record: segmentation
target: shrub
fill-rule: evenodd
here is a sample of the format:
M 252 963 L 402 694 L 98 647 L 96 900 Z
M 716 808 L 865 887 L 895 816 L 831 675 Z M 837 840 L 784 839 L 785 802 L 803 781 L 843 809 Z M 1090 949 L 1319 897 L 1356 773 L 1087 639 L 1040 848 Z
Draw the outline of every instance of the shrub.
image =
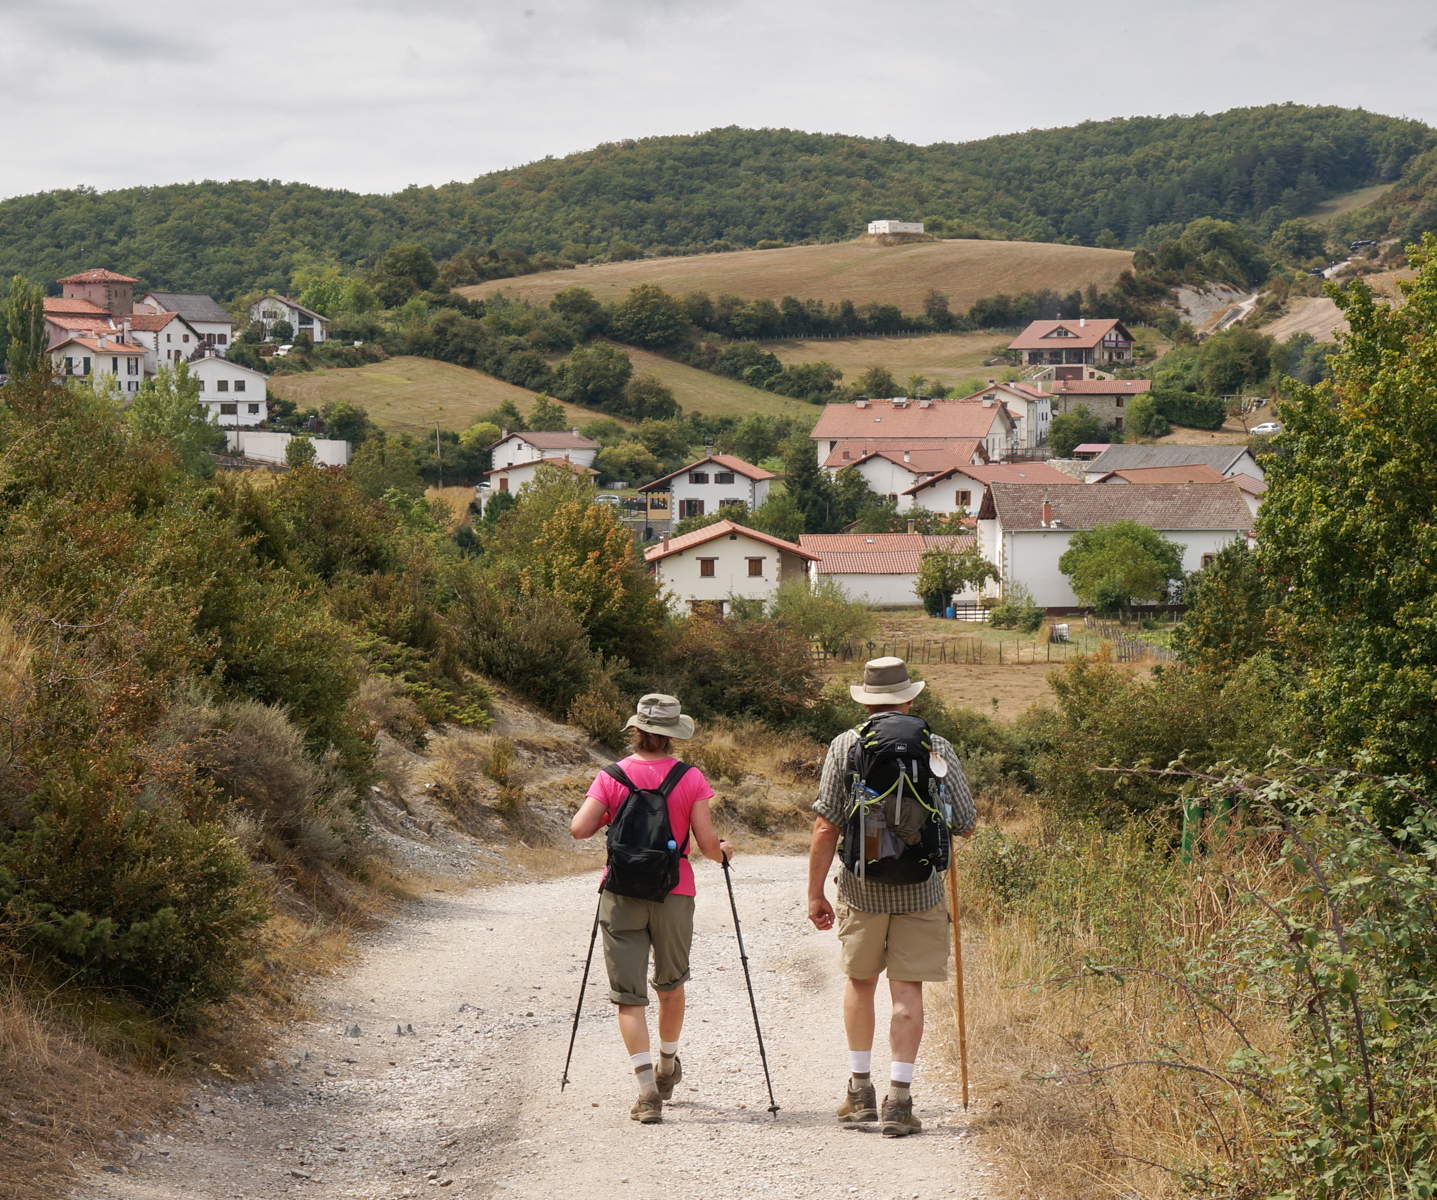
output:
M 428 722 L 398 682 L 384 677 L 371 675 L 362 680 L 356 702 L 358 707 L 375 725 L 401 744 L 413 749 L 423 748 Z
M 669 686 L 655 689 L 679 696 L 688 712 L 701 719 L 722 716 L 756 718 L 780 729 L 803 723 L 805 711 L 818 698 L 821 688 L 807 640 L 780 623 L 769 620 L 740 621 L 731 617 L 714 620 L 692 618 L 682 623 L 668 653 Z
M 807 576 L 800 576 L 785 583 L 777 590 L 770 616 L 809 640 L 816 641 L 827 654 L 836 655 L 849 643 L 860 642 L 870 637 L 875 629 L 875 617 L 867 606 L 850 598 L 846 591 L 830 576 L 818 576 L 814 582 Z
M 617 751 L 623 747 L 626 715 L 622 709 L 618 690 L 608 671 L 596 675 L 589 689 L 574 701 L 567 716 L 568 722 L 582 729 L 600 744 Z
M 1156 414 L 1174 424 L 1205 430 L 1215 430 L 1221 427 L 1226 415 L 1226 408 L 1221 398 L 1186 391 L 1154 390 L 1151 395 Z
M 993 628 L 1018 630 L 1025 633 L 1036 633 L 1046 617 L 1046 609 L 1035 604 L 1029 591 L 1023 584 L 1010 583 L 1005 587 L 1003 599 L 988 610 L 989 623 Z

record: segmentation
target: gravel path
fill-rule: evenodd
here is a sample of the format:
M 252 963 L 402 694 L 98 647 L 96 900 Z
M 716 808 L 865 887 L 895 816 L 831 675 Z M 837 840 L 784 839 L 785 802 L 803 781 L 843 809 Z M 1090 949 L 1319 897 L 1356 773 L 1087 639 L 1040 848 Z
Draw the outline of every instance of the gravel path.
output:
M 392 1200 L 403 1197 L 686 1197 L 978 1197 L 995 1185 L 935 1060 L 920 1061 L 914 1094 L 925 1131 L 909 1139 L 884 1139 L 873 1130 L 839 1128 L 832 1119 L 846 1072 L 835 939 L 813 930 L 803 916 L 804 858 L 740 857 L 732 870 L 780 1114 L 770 1115 L 721 871 L 700 863 L 692 984 L 682 1050 L 686 1075 L 660 1126 L 640 1126 L 627 1117 L 634 1087 L 597 954 L 566 1092 L 558 1087 L 593 910 L 597 874 L 460 892 L 436 892 L 364 943 L 353 970 L 318 987 L 319 1020 L 287 1031 L 275 1069 L 250 1085 L 203 1089 L 194 1097 L 196 1126 L 134 1144 L 128 1163 L 92 1172 L 72 1194 L 74 1200 L 277 1200 L 281 1198 Z M 886 1039 L 880 1034 L 874 1076 L 887 1072 Z M 880 988 L 880 1031 L 886 1028 L 886 989 Z

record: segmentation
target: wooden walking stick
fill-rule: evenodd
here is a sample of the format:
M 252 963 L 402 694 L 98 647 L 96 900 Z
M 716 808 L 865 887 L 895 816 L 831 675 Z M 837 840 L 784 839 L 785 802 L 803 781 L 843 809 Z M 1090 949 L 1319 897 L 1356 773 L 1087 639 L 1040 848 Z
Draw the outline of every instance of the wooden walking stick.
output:
M 947 873 L 953 935 L 955 968 L 955 1013 L 957 1022 L 963 1101 L 963 1106 L 966 1112 L 969 1106 L 969 1095 L 963 972 L 961 941 L 961 929 L 955 870 L 950 851 L 950 863 Z

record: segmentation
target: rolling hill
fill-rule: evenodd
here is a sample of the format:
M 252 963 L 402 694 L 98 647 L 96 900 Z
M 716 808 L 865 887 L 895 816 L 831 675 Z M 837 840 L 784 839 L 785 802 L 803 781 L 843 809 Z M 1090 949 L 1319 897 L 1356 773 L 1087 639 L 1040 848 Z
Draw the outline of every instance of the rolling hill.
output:
M 1131 262 L 1131 252 L 1047 243 L 976 240 L 945 240 L 888 247 L 852 242 L 621 262 L 501 280 L 458 289 L 473 299 L 500 292 L 522 299 L 546 303 L 556 292 L 576 285 L 590 290 L 601 301 L 621 301 L 632 286 L 648 282 L 679 296 L 695 290 L 735 294 L 747 299 L 792 297 L 836 302 L 846 298 L 863 303 L 873 301 L 897 304 L 904 312 L 922 312 L 925 295 L 933 288 L 948 295 L 951 310 L 965 312 L 976 300 L 999 292 L 1014 293 L 1047 289 L 1063 292 L 1093 283 L 1105 290 Z
M 1251 221 L 1304 212 L 1325 198 L 1384 180 L 1411 181 L 1404 195 L 1426 184 L 1409 168 L 1437 145 L 1437 132 L 1424 124 L 1356 110 L 1286 104 L 1191 116 L 1129 118 L 1000 136 L 962 144 L 911 145 L 892 139 L 730 127 L 700 134 L 618 142 L 457 183 L 373 195 L 274 181 L 203 182 L 117 190 L 65 189 L 0 201 L 0 280 L 18 271 L 44 282 L 86 267 L 106 267 L 137 276 L 145 287 L 208 292 L 226 300 L 251 290 L 287 288 L 298 263 L 319 258 L 362 273 L 394 242 L 418 241 L 441 260 L 469 245 L 585 259 L 635 247 L 660 255 L 753 247 L 766 240 L 788 243 L 847 241 L 875 217 L 922 219 L 940 236 L 1127 246 L 1203 215 Z

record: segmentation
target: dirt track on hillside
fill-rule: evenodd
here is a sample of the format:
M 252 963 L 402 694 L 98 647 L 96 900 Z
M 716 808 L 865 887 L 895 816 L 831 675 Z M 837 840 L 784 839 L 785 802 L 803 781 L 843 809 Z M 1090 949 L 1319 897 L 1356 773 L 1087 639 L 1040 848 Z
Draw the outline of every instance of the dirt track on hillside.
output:
M 135 1146 L 129 1161 L 104 1173 L 93 1163 L 72 1200 L 277 1200 L 285 1198 L 384 1200 L 405 1197 L 659 1197 L 677 1193 L 688 1198 L 988 1196 L 999 1181 L 989 1176 L 935 1047 L 920 1059 L 914 1094 L 925 1132 L 903 1141 L 836 1126 L 833 1116 L 846 1072 L 836 942 L 804 919 L 804 858 L 739 857 L 733 875 L 781 1114 L 770 1117 L 722 876 L 710 863 L 700 865 L 692 982 L 682 1051 L 686 1076 L 661 1126 L 641 1127 L 627 1117 L 634 1087 L 601 972 L 591 978 L 567 1091 L 558 1086 L 594 906 L 596 874 L 462 891 L 435 891 L 365 943 L 352 970 L 317 987 L 316 1020 L 285 1031 L 268 1077 L 242 1085 L 197 1091 L 187 1122 Z M 880 1032 L 874 1075 L 886 1070 L 887 1047 Z M 947 1002 L 946 988 L 930 995 L 930 1007 Z M 880 999 L 880 1031 L 886 1026 L 886 1000 Z

